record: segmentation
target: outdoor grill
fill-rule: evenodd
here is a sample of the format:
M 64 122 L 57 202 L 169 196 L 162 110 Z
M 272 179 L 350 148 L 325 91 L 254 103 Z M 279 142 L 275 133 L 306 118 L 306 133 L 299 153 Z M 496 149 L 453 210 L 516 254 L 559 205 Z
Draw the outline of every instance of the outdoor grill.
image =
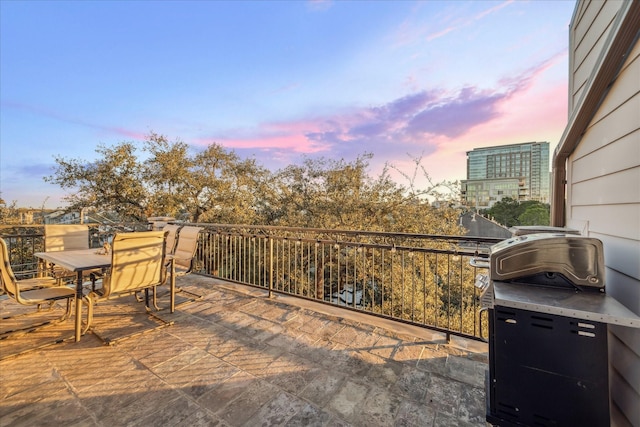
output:
M 489 370 L 487 380 L 487 405 L 486 420 L 491 424 L 505 426 L 575 426 L 608 426 L 610 422 L 607 334 L 608 323 L 640 328 L 640 318 L 605 292 L 603 247 L 601 240 L 567 233 L 558 232 L 515 236 L 491 247 L 488 266 L 489 276 L 479 277 L 476 285 L 482 289 L 481 303 L 489 313 Z

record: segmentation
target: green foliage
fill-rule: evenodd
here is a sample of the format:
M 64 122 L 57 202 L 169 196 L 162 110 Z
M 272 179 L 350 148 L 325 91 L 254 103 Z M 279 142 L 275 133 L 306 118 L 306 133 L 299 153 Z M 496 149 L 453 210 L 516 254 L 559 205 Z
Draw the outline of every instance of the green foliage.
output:
M 292 165 L 278 172 L 273 179 L 275 189 L 269 202 L 268 224 L 335 229 L 354 229 L 372 231 L 389 231 L 434 234 L 462 234 L 458 224 L 459 212 L 445 204 L 440 208 L 433 207 L 425 196 L 393 181 L 386 167 L 378 177 L 371 177 L 368 171 L 372 155 L 367 153 L 359 156 L 352 162 L 322 158 L 314 159 L 305 159 L 301 165 Z
M 149 213 L 146 208 L 149 204 L 149 191 L 144 182 L 143 169 L 136 156 L 136 148 L 134 144 L 129 142 L 123 142 L 113 147 L 98 146 L 96 151 L 101 157 L 92 163 L 75 159 L 56 158 L 57 167 L 54 175 L 45 178 L 46 181 L 59 185 L 62 189 L 75 190 L 66 199 L 69 209 L 79 210 L 85 207 L 93 206 L 103 210 L 116 212 L 124 220 L 143 221 Z
M 406 175 L 410 187 L 401 186 L 392 180 L 386 167 L 378 177 L 371 177 L 368 168 L 372 154 L 363 154 L 353 161 L 305 158 L 301 165 L 291 165 L 273 174 L 252 159 L 243 160 L 234 152 L 214 143 L 197 152 L 181 141 L 168 141 L 166 137 L 152 132 L 143 143 L 122 142 L 112 147 L 99 146 L 96 151 L 98 159 L 92 162 L 76 159 L 56 158 L 57 167 L 54 174 L 44 179 L 71 192 L 67 199 L 70 209 L 93 207 L 104 212 L 114 212 L 124 221 L 145 221 L 148 216 L 169 216 L 194 222 L 280 225 L 334 229 L 356 229 L 374 231 L 390 231 L 433 234 L 460 234 L 457 211 L 446 204 L 434 208 L 426 196 L 438 194 L 439 185 L 430 184 L 422 191 L 414 183 L 417 172 L 427 173 L 420 163 L 421 159 L 415 159 L 416 170 L 412 176 Z M 144 154 L 144 160 L 139 160 L 139 154 Z
M 518 216 L 519 225 L 527 226 L 532 225 L 550 225 L 550 214 L 548 206 L 540 204 L 536 204 L 534 205 L 530 205 L 526 207 L 523 213 Z
M 5 202 L 1 197 L 0 199 L 0 224 L 18 224 L 20 219 L 19 215 L 19 211 L 16 205 L 16 202 L 14 201 L 7 206 Z
M 251 160 L 242 160 L 234 153 L 216 144 L 212 144 L 200 152 L 190 153 L 188 145 L 180 141 L 170 142 L 163 136 L 151 132 L 141 149 L 149 154 L 145 161 L 138 160 L 137 151 L 141 148 L 130 142 L 123 142 L 110 148 L 99 146 L 97 150 L 98 159 L 93 162 L 72 159 L 56 158 L 57 167 L 54 174 L 44 179 L 72 192 L 66 199 L 71 210 L 91 206 L 103 211 L 113 211 L 124 221 L 143 221 L 150 216 L 169 216 L 194 221 L 226 222 L 255 221 L 256 204 L 260 201 L 260 188 L 267 182 L 266 171 Z
M 536 201 L 526 201 L 520 202 L 510 198 L 504 198 L 489 209 L 484 211 L 485 214 L 494 218 L 499 223 L 507 227 L 523 225 L 539 225 L 544 226 L 549 225 L 550 221 L 549 213 L 550 211 L 550 206 Z

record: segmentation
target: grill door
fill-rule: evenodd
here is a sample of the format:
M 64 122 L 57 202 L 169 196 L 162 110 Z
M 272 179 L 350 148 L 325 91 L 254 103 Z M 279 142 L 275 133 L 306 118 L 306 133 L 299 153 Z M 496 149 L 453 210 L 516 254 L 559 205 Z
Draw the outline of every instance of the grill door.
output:
M 500 425 L 554 426 L 609 426 L 609 401 L 607 355 L 607 324 L 499 306 L 495 306 L 490 317 L 492 334 L 490 351 L 494 356 L 490 363 L 490 417 Z

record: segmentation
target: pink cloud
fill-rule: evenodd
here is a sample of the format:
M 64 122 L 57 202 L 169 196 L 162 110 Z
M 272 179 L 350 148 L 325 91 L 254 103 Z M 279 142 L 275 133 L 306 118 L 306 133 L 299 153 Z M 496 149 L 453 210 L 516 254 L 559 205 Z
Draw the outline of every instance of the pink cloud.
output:
M 265 123 L 255 129 L 230 131 L 225 134 L 201 140 L 200 144 L 215 141 L 227 147 L 242 150 L 248 153 L 252 150 L 269 153 L 270 158 L 291 158 L 291 153 L 326 155 L 333 157 L 353 158 L 365 152 L 375 153 L 376 163 L 380 166 L 389 159 L 397 159 L 404 154 L 414 157 L 420 153 L 434 170 L 434 176 L 457 176 L 464 179 L 465 167 L 465 152 L 475 147 L 538 140 L 550 140 L 552 129 L 561 129 L 566 119 L 566 104 L 557 100 L 566 100 L 566 87 L 558 84 L 551 89 L 542 84 L 546 71 L 567 54 L 562 52 L 512 77 L 503 79 L 493 88 L 465 87 L 453 92 L 441 89 L 421 90 L 375 107 L 355 109 L 325 116 L 284 122 Z
M 310 10 L 317 11 L 323 11 L 329 9 L 332 5 L 332 0 L 308 0 L 308 7 Z
M 352 156 L 367 150 L 383 157 L 401 152 L 422 152 L 430 155 L 439 150 L 447 150 L 465 140 L 465 136 L 488 124 L 495 129 L 507 117 L 511 116 L 521 103 L 520 99 L 539 81 L 544 72 L 557 62 L 562 55 L 556 55 L 512 78 L 504 79 L 494 88 L 483 89 L 471 86 L 465 87 L 456 92 L 447 92 L 443 90 L 422 90 L 375 107 L 345 111 L 335 115 L 288 122 L 276 122 L 263 124 L 249 133 L 245 130 L 230 131 L 226 134 L 201 140 L 202 145 L 212 140 L 230 148 L 246 150 L 290 151 L 295 153 L 316 154 L 329 153 L 333 156 Z M 527 99 L 526 104 L 539 109 L 539 103 Z
M 294 134 L 278 136 L 266 136 L 243 139 L 222 139 L 215 141 L 226 147 L 236 149 L 280 150 L 294 151 L 300 153 L 312 153 L 324 151 L 324 147 L 320 145 L 310 142 L 308 137 L 304 135 Z
M 313 136 L 330 131 L 326 120 L 305 120 L 303 121 L 281 122 L 273 122 L 260 125 L 257 129 L 249 131 L 245 130 L 232 130 L 221 136 L 200 138 L 194 142 L 198 145 L 206 145 L 214 141 L 228 148 L 247 150 L 292 151 L 298 153 L 315 153 L 330 149 L 321 142 L 321 138 Z
M 32 114 L 49 118 L 62 122 L 74 124 L 102 131 L 114 135 L 122 136 L 136 140 L 142 140 L 146 139 L 146 134 L 142 132 L 115 126 L 108 126 L 95 123 L 76 117 L 51 110 L 43 107 L 24 104 L 16 102 L 2 102 L 3 108 L 8 108 L 26 111 Z
M 300 86 L 300 84 L 298 83 L 293 83 L 291 84 L 279 87 L 272 91 L 271 92 L 270 94 L 274 95 L 275 94 L 279 94 L 297 90 Z
M 499 145 L 533 141 L 548 141 L 550 145 L 550 154 L 552 154 L 555 145 L 559 140 L 567 121 L 567 83 L 558 83 L 547 87 L 536 86 L 536 90 L 526 90 L 520 91 L 505 99 L 500 106 L 500 114 L 495 118 L 485 123 L 480 124 L 462 136 L 453 139 L 442 137 L 432 139 L 433 143 L 437 145 L 437 150 L 424 158 L 430 172 L 436 181 L 453 178 L 464 179 L 466 175 L 466 152 L 478 147 Z
M 470 25 L 477 21 L 478 21 L 491 14 L 496 12 L 512 3 L 514 0 L 509 0 L 498 4 L 473 16 L 469 17 L 463 21 L 458 21 L 451 24 L 450 26 L 428 35 L 426 38 L 427 41 L 431 41 L 441 37 L 451 32 L 456 31 L 462 28 Z

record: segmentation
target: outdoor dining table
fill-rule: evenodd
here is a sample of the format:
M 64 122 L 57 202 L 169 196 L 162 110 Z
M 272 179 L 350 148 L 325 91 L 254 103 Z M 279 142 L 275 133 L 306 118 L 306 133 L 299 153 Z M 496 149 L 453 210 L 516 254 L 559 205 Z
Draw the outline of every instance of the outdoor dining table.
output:
M 33 253 L 40 259 L 51 263 L 70 271 L 77 273 L 76 286 L 75 309 L 75 342 L 80 341 L 82 329 L 82 324 L 81 320 L 82 312 L 83 284 L 83 272 L 90 270 L 101 269 L 108 269 L 111 265 L 111 254 L 106 252 L 101 248 L 93 248 L 91 249 L 69 250 Z M 174 313 L 175 289 L 175 279 L 173 259 L 169 257 L 165 258 L 170 262 L 171 276 L 170 285 L 171 301 L 170 312 Z

